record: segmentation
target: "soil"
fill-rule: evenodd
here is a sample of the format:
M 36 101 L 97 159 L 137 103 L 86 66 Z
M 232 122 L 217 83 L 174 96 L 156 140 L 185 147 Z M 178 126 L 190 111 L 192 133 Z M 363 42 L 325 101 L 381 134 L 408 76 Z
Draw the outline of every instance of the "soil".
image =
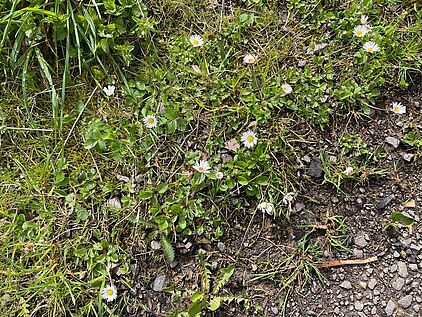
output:
M 313 137 L 319 141 L 318 146 L 306 148 L 309 157 L 308 166 L 301 171 L 306 190 L 294 199 L 290 223 L 299 224 L 294 227 L 257 212 L 252 219 L 237 219 L 226 226 L 222 243 L 212 243 L 205 239 L 201 241 L 181 241 L 177 250 L 177 262 L 170 266 L 151 259 L 154 250 L 147 257 L 143 256 L 133 269 L 139 283 L 127 290 L 131 295 L 127 307 L 127 316 L 167 316 L 176 309 L 188 305 L 190 297 L 174 290 L 186 290 L 199 291 L 204 289 L 204 262 L 208 263 L 213 276 L 217 276 L 220 268 L 232 264 L 236 264 L 236 270 L 229 282 L 218 294 L 223 295 L 233 294 L 240 298 L 247 298 L 250 302 L 224 306 L 208 316 L 370 316 L 422 316 L 422 180 L 421 161 L 414 149 L 401 143 L 396 148 L 385 141 L 387 137 L 401 139 L 411 126 L 422 133 L 422 84 L 421 80 L 405 93 L 394 91 L 386 93 L 383 101 L 373 108 L 369 118 L 358 118 L 351 113 L 333 124 L 331 130 L 316 133 Z M 312 160 L 317 159 L 321 150 L 334 157 L 339 153 L 338 144 L 341 135 L 353 132 L 358 133 L 371 150 L 378 148 L 385 148 L 385 157 L 376 162 L 374 167 L 386 171 L 385 175 L 362 175 L 360 184 L 348 183 L 339 191 L 308 168 L 321 168 Z M 322 261 L 345 259 L 362 260 L 376 256 L 377 260 L 366 264 L 344 265 L 319 269 L 323 276 L 320 280 L 313 270 L 305 271 L 303 264 L 316 262 L 316 255 L 311 253 L 312 243 L 316 243 L 322 251 Z M 416 221 L 412 225 L 383 230 L 393 211 L 401 211 Z M 314 224 L 315 229 L 308 242 L 286 265 L 286 257 L 299 248 L 300 240 L 309 229 L 301 225 Z M 388 110 L 394 100 L 408 107 L 405 115 L 397 115 Z M 338 250 L 328 243 L 337 233 L 348 250 Z M 343 233 L 334 231 L 335 226 L 340 224 L 332 216 L 344 217 L 346 226 Z M 165 282 L 165 288 L 157 287 L 154 283 L 159 275 Z M 134 302 L 143 302 L 145 310 L 137 310 Z M 293 276 L 289 288 L 283 288 L 289 275 Z M 252 281 L 259 274 L 266 274 L 265 278 Z M 308 280 L 307 271 L 313 277 Z

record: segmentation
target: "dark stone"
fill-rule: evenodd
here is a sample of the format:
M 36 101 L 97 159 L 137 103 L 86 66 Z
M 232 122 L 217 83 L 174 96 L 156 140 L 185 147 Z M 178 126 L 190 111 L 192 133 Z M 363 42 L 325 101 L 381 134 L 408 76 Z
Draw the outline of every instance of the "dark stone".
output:
M 320 178 L 323 174 L 322 164 L 320 158 L 315 156 L 311 159 L 310 165 L 306 173 L 308 176 L 316 178 Z
M 384 198 L 377 204 L 377 208 L 379 209 L 383 209 L 388 205 L 389 205 L 394 198 L 395 198 L 394 195 L 390 195 Z

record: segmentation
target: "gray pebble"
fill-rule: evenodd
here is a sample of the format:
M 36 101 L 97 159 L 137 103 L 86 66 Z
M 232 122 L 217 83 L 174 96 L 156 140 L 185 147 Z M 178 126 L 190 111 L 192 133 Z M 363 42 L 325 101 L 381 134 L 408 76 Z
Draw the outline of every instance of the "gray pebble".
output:
M 403 287 L 405 283 L 405 280 L 403 278 L 399 277 L 394 281 L 392 282 L 392 286 L 395 290 L 400 291 Z
M 384 140 L 394 148 L 397 148 L 399 146 L 400 142 L 400 140 L 394 137 L 388 137 Z
M 364 306 L 363 303 L 360 302 L 360 301 L 356 301 L 358 302 L 355 302 L 354 306 L 355 310 L 359 311 L 363 310 Z
M 222 242 L 218 242 L 217 244 L 217 248 L 218 248 L 220 252 L 224 252 L 225 248 L 225 244 Z
M 362 248 L 366 247 L 368 244 L 369 243 L 365 240 L 364 236 L 357 236 L 356 238 L 355 236 L 354 242 L 356 245 Z
M 370 279 L 370 281 L 368 283 L 368 287 L 372 290 L 374 289 L 377 283 L 377 280 L 375 279 Z
M 408 272 L 407 267 L 405 263 L 401 261 L 400 261 L 396 264 L 398 264 L 398 274 L 402 277 L 404 278 L 408 276 Z
M 396 308 L 396 305 L 393 300 L 390 299 L 387 304 L 386 309 L 385 307 L 385 311 L 387 315 L 387 316 L 391 316 L 394 312 Z
M 340 283 L 340 287 L 344 288 L 345 289 L 351 289 L 352 287 L 351 282 L 346 280 L 347 281 L 344 281 L 341 285 Z
M 411 304 L 413 299 L 412 295 L 407 295 L 403 297 L 398 301 L 398 303 L 399 305 L 406 309 L 406 308 L 410 307 Z
M 162 274 L 159 274 L 155 279 L 153 283 L 152 289 L 157 292 L 161 292 L 164 288 L 166 280 L 166 275 Z

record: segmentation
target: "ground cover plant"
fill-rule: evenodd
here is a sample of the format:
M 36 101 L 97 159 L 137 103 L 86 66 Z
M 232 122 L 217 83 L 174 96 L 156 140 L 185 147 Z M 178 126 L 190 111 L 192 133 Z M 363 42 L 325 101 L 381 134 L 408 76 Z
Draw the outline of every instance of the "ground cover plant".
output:
M 416 164 L 422 155 L 421 115 L 397 96 L 420 84 L 421 50 L 421 5 L 416 1 L 375 0 L 349 1 L 288 0 L 284 1 L 245 0 L 233 1 L 142 0 L 64 1 L 13 0 L 0 3 L 1 64 L 0 129 L 0 316 L 215 316 L 264 314 L 262 302 L 246 291 L 246 285 L 272 285 L 283 290 L 280 310 L 286 314 L 286 299 L 306 282 L 323 277 L 318 264 L 335 255 L 348 253 L 348 219 L 332 210 L 316 213 L 302 203 L 313 199 L 313 188 L 327 188 L 345 195 L 349 189 L 387 177 L 391 172 L 383 165 L 389 155 L 389 146 L 374 146 L 358 131 L 349 131 L 347 127 L 371 121 L 377 112 L 399 121 L 404 132 L 399 141 L 407 148 L 407 158 Z M 248 241 L 261 237 L 277 246 L 271 253 Z M 336 130 L 336 138 L 327 140 L 326 132 Z M 252 247 L 260 256 L 247 255 Z M 239 279 L 248 270 L 248 278 Z

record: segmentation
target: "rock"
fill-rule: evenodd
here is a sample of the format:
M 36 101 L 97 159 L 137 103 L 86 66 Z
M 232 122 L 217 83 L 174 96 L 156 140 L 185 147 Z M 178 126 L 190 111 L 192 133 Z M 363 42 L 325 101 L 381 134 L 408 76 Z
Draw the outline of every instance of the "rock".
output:
M 364 236 L 358 236 L 354 238 L 354 241 L 355 245 L 356 245 L 362 248 L 366 247 L 368 243 L 365 238 Z
M 305 208 L 305 204 L 301 202 L 297 202 L 294 206 L 292 210 L 293 213 L 298 213 L 304 209 Z
M 385 311 L 387 315 L 387 316 L 391 316 L 394 312 L 396 308 L 396 305 L 393 300 L 390 299 L 387 304 L 386 309 L 385 307 Z
M 420 305 L 417 304 L 412 307 L 415 312 L 419 312 L 420 310 Z
M 307 155 L 306 155 L 301 158 L 303 162 L 307 163 L 308 165 L 311 161 L 311 158 Z
M 362 302 L 358 301 L 356 301 L 354 305 L 355 310 L 359 311 L 363 310 L 364 306 Z
M 418 271 L 418 267 L 417 264 L 411 263 L 413 264 L 409 264 L 409 266 L 410 270 L 414 271 Z
M 373 290 L 375 287 L 377 283 L 377 280 L 375 279 L 370 279 L 370 282 L 369 280 L 368 285 L 369 289 Z
M 279 312 L 277 307 L 276 306 L 272 306 L 270 309 L 273 313 L 274 315 L 278 315 Z
M 377 204 L 377 208 L 379 209 L 383 209 L 388 205 L 389 205 L 394 198 L 394 195 L 390 195 L 384 198 Z
M 401 277 L 406 278 L 408 276 L 408 272 L 407 267 L 405 263 L 401 261 L 400 261 L 396 264 L 398 264 L 398 273 Z
M 403 287 L 405 283 L 405 280 L 402 278 L 400 277 L 398 278 L 394 281 L 392 282 L 392 286 L 395 290 L 400 291 Z
M 218 242 L 217 244 L 217 248 L 218 248 L 220 252 L 224 252 L 225 248 L 225 244 L 222 242 Z
M 157 250 L 161 249 L 161 245 L 160 242 L 158 242 L 154 240 L 152 240 L 150 244 L 150 245 L 153 250 Z
M 353 249 L 353 254 L 355 258 L 363 258 L 363 251 L 356 248 Z
M 164 288 L 167 276 L 163 274 L 159 274 L 161 275 L 157 275 L 153 283 L 152 289 L 157 292 L 161 292 Z
M 320 178 L 321 177 L 323 173 L 322 164 L 320 158 L 316 156 L 314 156 L 311 160 L 310 165 L 306 173 L 308 176 L 316 178 Z
M 121 207 L 121 202 L 119 198 L 118 197 L 114 197 L 110 199 L 109 199 L 106 204 L 107 204 L 107 207 L 114 208 L 121 208 L 122 206 Z
M 351 282 L 346 280 L 347 281 L 344 281 L 341 285 L 340 283 L 340 287 L 344 288 L 345 289 L 351 289 L 352 287 Z
M 412 158 L 413 160 L 414 154 L 408 153 L 403 153 L 402 156 L 405 161 L 410 162 L 411 162 Z
M 398 301 L 398 304 L 405 309 L 409 307 L 410 307 L 411 304 L 413 299 L 412 295 L 407 295 L 403 297 Z
M 400 142 L 400 140 L 394 137 L 388 137 L 384 140 L 394 148 L 397 148 L 399 146 Z

